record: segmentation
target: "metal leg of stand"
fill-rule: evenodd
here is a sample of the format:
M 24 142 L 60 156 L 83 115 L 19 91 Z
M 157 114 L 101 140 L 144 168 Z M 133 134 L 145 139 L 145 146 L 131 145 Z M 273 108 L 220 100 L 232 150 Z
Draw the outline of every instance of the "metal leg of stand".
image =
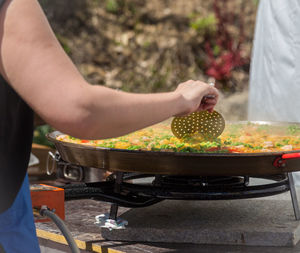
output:
M 110 219 L 116 220 L 117 218 L 118 209 L 118 205 L 114 203 L 112 204 L 111 205 L 109 216 L 109 220 Z
M 116 172 L 116 176 L 115 187 L 114 191 L 117 193 L 120 193 L 121 187 L 121 185 L 123 181 L 123 172 Z M 118 208 L 118 204 L 115 203 L 111 204 L 111 205 L 109 217 L 111 219 L 116 220 L 117 218 Z
M 296 190 L 295 188 L 294 181 L 292 173 L 287 173 L 288 175 L 289 185 L 291 197 L 294 211 L 295 218 L 296 220 L 300 220 L 300 214 L 299 207 L 298 203 Z

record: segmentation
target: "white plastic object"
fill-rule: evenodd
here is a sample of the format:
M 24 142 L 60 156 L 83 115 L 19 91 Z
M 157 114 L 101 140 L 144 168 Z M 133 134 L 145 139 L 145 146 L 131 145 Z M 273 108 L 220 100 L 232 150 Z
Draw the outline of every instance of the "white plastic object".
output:
M 95 224 L 99 225 L 102 228 L 106 228 L 110 230 L 119 229 L 125 229 L 125 226 L 128 225 L 128 221 L 122 219 L 118 217 L 117 220 L 111 219 L 109 218 L 109 214 L 107 213 L 105 214 L 101 214 L 95 217 Z

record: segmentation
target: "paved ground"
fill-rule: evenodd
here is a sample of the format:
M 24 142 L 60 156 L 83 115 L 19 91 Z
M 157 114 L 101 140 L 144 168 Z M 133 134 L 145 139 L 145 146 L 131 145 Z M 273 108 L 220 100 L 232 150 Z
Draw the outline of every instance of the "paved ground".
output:
M 104 239 L 100 232 L 100 228 L 94 224 L 94 217 L 99 214 L 108 212 L 110 206 L 106 203 L 90 200 L 76 200 L 66 202 L 66 223 L 72 232 L 76 239 L 86 243 L 85 249 L 91 249 L 93 245 L 95 252 L 110 252 L 109 249 L 113 249 L 116 252 L 151 252 L 155 253 L 166 252 L 191 252 L 236 253 L 240 252 L 251 253 L 265 252 L 266 253 L 289 253 L 300 252 L 300 243 L 293 247 L 267 247 L 245 246 L 240 245 L 236 246 L 231 246 L 187 243 L 175 243 L 131 242 L 109 241 Z M 228 217 L 231 211 L 235 229 L 238 226 L 244 227 L 245 215 L 251 213 L 256 215 L 253 221 L 257 223 L 262 222 L 264 216 L 268 225 L 277 224 L 279 220 L 285 221 L 293 227 L 297 227 L 299 222 L 295 221 L 293 215 L 292 206 L 289 193 L 285 193 L 277 196 L 255 200 L 243 200 L 248 208 L 243 207 L 242 201 L 230 201 L 222 210 L 220 201 L 214 201 L 207 204 L 203 202 L 194 202 L 197 203 L 203 203 L 207 212 L 210 207 L 210 214 L 206 214 L 206 217 L 210 217 L 211 222 L 213 216 L 215 220 L 220 220 L 222 216 Z M 40 240 L 43 249 L 42 253 L 51 252 L 46 249 L 58 247 L 58 253 L 68 249 L 53 239 L 49 239 L 45 238 Z M 40 231 L 46 231 L 47 233 L 59 235 L 60 233 L 53 223 L 38 223 L 36 228 Z M 119 214 L 123 214 L 124 218 L 129 213 L 133 214 L 132 210 L 126 214 L 127 209 L 121 208 Z M 177 205 L 180 210 L 185 206 L 192 208 L 193 203 L 188 201 L 183 206 Z M 193 210 L 201 212 L 201 204 L 196 204 Z M 284 211 L 276 210 L 276 203 L 280 203 Z M 141 219 L 149 223 L 145 217 L 136 217 L 136 219 Z M 237 214 L 235 210 L 235 206 L 241 206 Z M 274 215 L 275 218 L 270 220 L 268 214 Z M 285 228 L 276 228 L 279 229 L 286 229 L 285 224 L 281 223 Z M 165 202 L 164 206 L 165 208 L 169 205 Z M 265 206 L 265 208 L 256 208 L 260 206 Z M 279 236 L 278 241 L 283 240 Z M 171 222 L 166 219 L 165 223 Z M 256 201 L 261 202 L 254 205 Z M 160 218 L 164 220 L 163 214 Z M 137 226 L 142 223 L 141 220 Z M 174 227 L 176 224 L 170 224 Z M 143 213 L 142 209 L 138 209 Z

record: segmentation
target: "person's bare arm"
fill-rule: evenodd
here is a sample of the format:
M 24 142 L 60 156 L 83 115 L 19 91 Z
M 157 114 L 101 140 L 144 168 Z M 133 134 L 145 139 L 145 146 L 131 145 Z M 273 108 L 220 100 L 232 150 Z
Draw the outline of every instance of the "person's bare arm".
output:
M 134 94 L 114 90 L 101 86 L 91 86 L 82 77 L 59 44 L 50 27 L 37 1 L 33 0 L 7 0 L 1 11 L 0 35 L 1 39 L 1 61 L 0 72 L 29 105 L 47 122 L 59 130 L 80 138 L 104 138 L 121 135 L 150 125 L 166 119 L 174 115 L 181 115 L 201 109 L 212 109 L 216 103 L 218 94 L 216 90 L 208 85 L 200 82 L 190 81 L 180 85 L 174 92 L 155 94 Z M 214 94 L 217 98 L 208 100 L 205 104 L 201 104 L 202 97 L 209 94 Z

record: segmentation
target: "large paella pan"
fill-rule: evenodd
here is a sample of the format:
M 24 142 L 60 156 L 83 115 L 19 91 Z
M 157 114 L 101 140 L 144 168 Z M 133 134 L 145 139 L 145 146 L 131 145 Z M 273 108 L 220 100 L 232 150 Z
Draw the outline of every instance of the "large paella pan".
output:
M 172 136 L 169 128 L 162 125 L 151 128 L 150 134 L 145 130 L 134 133 L 147 144 L 139 143 L 135 144 L 129 143 L 125 137 L 96 141 L 79 140 L 65 135 L 57 131 L 47 134 L 48 139 L 54 143 L 63 160 L 69 163 L 88 167 L 99 168 L 112 171 L 134 172 L 150 174 L 181 175 L 214 176 L 261 175 L 270 175 L 300 170 L 300 123 L 251 122 L 241 121 L 227 124 L 224 132 L 218 140 L 213 141 L 178 140 Z M 157 141 L 157 133 L 165 137 Z

